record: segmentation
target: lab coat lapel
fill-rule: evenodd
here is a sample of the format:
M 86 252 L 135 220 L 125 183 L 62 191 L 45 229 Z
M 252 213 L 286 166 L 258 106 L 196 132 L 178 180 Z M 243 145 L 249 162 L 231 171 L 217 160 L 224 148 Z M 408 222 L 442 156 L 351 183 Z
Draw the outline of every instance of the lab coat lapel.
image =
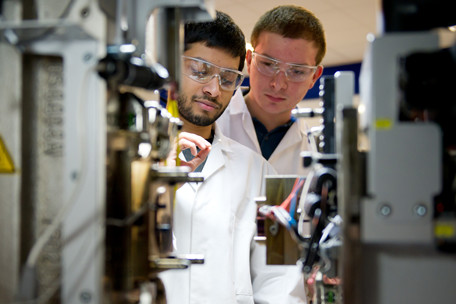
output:
M 245 102 L 244 96 L 242 95 L 242 91 L 239 89 L 235 94 L 233 98 L 230 103 L 230 110 L 232 115 L 241 115 L 241 119 L 244 131 L 245 129 L 250 140 L 254 145 L 258 153 L 261 153 L 261 151 L 253 123 L 251 115 L 249 111 Z
M 242 122 L 244 130 L 249 130 L 251 131 L 247 131 L 248 136 L 252 143 L 254 143 L 257 152 L 261 153 L 261 151 L 257 137 L 254 125 L 253 124 L 252 118 L 248 110 L 246 105 L 244 105 L 246 109 L 245 110 L 242 114 Z
M 211 178 L 212 175 L 225 165 L 225 158 L 223 154 L 224 147 L 224 143 L 219 133 L 216 128 L 214 140 L 207 160 L 202 172 L 205 180 Z

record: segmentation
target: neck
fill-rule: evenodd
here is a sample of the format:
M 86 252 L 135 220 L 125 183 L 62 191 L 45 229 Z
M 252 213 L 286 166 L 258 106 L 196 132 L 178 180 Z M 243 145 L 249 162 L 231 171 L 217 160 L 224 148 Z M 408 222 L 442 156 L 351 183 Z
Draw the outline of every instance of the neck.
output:
M 205 139 L 209 139 L 211 136 L 212 128 L 215 126 L 212 124 L 208 126 L 199 126 L 191 123 L 180 117 L 180 118 L 183 122 L 183 126 L 181 131 L 184 132 L 192 133 L 200 136 L 204 138 Z
M 252 117 L 254 117 L 262 123 L 266 128 L 268 132 L 288 122 L 291 118 L 291 113 L 284 112 L 286 113 L 269 113 L 264 111 L 259 107 L 257 103 L 252 100 L 250 93 L 245 96 L 245 101 L 248 109 Z

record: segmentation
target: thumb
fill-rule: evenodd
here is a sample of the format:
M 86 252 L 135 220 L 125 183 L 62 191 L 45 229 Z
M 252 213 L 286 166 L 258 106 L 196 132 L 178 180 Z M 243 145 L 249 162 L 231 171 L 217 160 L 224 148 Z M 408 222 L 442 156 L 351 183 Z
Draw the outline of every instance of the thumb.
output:
M 202 164 L 207 157 L 211 149 L 211 147 L 209 146 L 204 149 L 200 150 L 200 151 L 192 160 L 185 163 L 184 165 L 186 165 L 190 167 L 192 172 L 193 171 L 198 167 L 198 166 Z

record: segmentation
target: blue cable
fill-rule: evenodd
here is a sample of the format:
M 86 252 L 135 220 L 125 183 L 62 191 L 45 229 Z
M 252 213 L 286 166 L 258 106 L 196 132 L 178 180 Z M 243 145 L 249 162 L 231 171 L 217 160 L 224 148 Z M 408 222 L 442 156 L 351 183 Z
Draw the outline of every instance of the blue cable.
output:
M 291 200 L 290 209 L 290 214 L 291 220 L 290 218 L 289 224 L 294 227 L 295 225 L 296 227 L 296 222 L 294 218 L 294 215 L 296 207 L 297 195 L 297 191 L 300 189 L 296 189 L 296 190 Z M 299 178 L 299 180 L 297 184 L 301 183 L 301 182 L 303 179 L 304 178 Z

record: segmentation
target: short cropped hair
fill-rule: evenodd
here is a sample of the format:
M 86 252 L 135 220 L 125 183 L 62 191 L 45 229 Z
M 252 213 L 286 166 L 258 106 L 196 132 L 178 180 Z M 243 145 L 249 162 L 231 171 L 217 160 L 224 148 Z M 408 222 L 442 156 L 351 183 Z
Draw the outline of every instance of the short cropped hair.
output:
M 215 20 L 208 22 L 190 22 L 185 25 L 185 39 L 184 49 L 188 50 L 190 44 L 199 42 L 203 42 L 208 47 L 214 47 L 222 49 L 226 51 L 234 57 L 240 57 L 239 71 L 243 71 L 246 53 L 246 46 L 245 37 L 242 31 L 234 22 L 232 18 L 223 12 L 217 11 Z
M 254 49 L 258 42 L 258 38 L 262 32 L 271 32 L 287 38 L 297 39 L 301 38 L 314 42 L 318 50 L 316 58 L 317 65 L 321 63 L 326 52 L 326 44 L 324 30 L 322 25 L 318 18 L 310 11 L 302 7 L 291 5 L 284 5 L 273 8 L 262 15 L 255 25 L 251 37 L 251 43 Z

